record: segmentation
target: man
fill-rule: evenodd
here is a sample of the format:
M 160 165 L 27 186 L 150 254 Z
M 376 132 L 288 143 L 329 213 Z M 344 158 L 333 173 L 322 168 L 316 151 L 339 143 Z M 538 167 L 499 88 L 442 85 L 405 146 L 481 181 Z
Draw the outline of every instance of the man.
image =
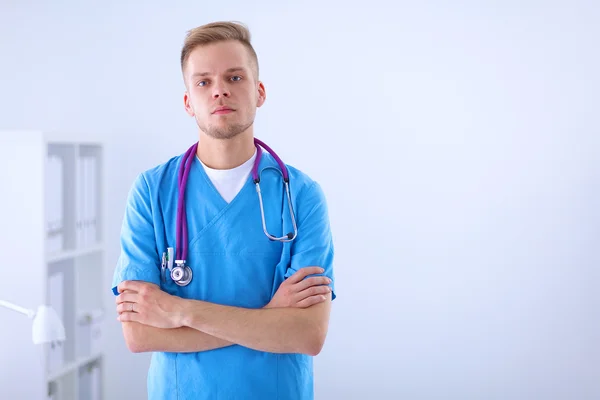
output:
M 285 165 L 289 175 L 289 198 L 276 157 L 256 147 L 253 126 L 256 111 L 266 100 L 265 86 L 259 79 L 258 61 L 245 25 L 219 21 L 189 31 L 181 53 L 181 66 L 185 84 L 184 107 L 199 127 L 199 141 L 190 163 L 188 179 L 182 195 L 179 173 L 184 175 L 185 155 L 180 155 L 139 175 L 129 194 L 121 235 L 122 249 L 113 282 L 118 312 L 127 346 L 132 352 L 153 352 L 148 378 L 148 393 L 150 399 L 313 399 L 313 357 L 321 351 L 327 334 L 331 302 L 335 297 L 333 281 L 333 245 L 325 198 L 319 185 L 298 169 Z M 186 263 L 192 272 L 189 284 L 180 285 L 164 266 L 168 248 L 187 248 Z M 179 238 L 178 207 L 180 199 L 184 199 L 189 238 L 182 244 Z M 260 200 L 251 175 L 255 162 L 260 176 Z M 264 234 L 263 223 L 266 231 L 291 240 L 271 240 Z

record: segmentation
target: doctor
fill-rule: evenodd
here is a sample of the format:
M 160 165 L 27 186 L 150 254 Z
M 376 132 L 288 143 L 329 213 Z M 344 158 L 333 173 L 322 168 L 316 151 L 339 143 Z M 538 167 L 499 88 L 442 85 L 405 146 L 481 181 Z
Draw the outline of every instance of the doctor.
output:
M 219 21 L 188 31 L 181 54 L 181 66 L 186 90 L 183 97 L 185 110 L 197 122 L 200 138 L 188 151 L 140 174 L 130 189 L 121 232 L 121 251 L 113 280 L 118 316 L 128 348 L 134 352 L 153 352 L 147 380 L 149 399 L 313 399 L 313 357 L 321 351 L 327 334 L 331 302 L 335 297 L 333 266 L 334 249 L 325 197 L 319 184 L 298 169 L 282 163 L 276 154 L 263 148 L 255 141 L 253 127 L 256 109 L 264 104 L 266 97 L 265 87 L 259 79 L 258 61 L 245 25 Z

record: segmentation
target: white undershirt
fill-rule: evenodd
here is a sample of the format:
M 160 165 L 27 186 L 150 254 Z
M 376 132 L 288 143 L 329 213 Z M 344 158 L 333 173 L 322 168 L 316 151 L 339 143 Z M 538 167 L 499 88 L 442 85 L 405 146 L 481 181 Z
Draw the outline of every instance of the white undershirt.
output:
M 213 184 L 223 198 L 227 203 L 231 202 L 239 192 L 245 184 L 252 170 L 255 158 L 256 158 L 256 149 L 253 156 L 247 161 L 241 165 L 232 169 L 221 170 L 209 168 L 197 157 L 198 160 L 204 168 L 205 172 L 211 180 Z

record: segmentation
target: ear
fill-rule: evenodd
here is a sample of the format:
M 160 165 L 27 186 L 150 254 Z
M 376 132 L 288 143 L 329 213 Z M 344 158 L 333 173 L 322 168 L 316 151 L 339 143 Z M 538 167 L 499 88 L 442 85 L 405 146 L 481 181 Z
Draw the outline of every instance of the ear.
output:
M 264 103 L 266 100 L 266 92 L 264 84 L 260 81 L 258 83 L 258 91 L 257 102 L 256 106 L 259 107 L 261 107 Z
M 184 107 L 186 112 L 189 116 L 193 117 L 195 114 L 190 102 L 190 96 L 188 92 L 189 91 L 185 91 L 184 96 Z

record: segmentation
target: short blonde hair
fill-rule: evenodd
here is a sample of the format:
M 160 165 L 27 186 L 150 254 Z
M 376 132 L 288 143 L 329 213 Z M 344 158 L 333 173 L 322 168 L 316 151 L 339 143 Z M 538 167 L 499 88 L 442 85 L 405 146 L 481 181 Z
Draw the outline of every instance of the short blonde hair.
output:
M 251 43 L 251 35 L 249 30 L 245 24 L 238 22 L 232 22 L 222 21 L 209 23 L 195 28 L 188 31 L 183 46 L 180 59 L 182 71 L 185 69 L 185 65 L 190 54 L 196 47 L 224 41 L 232 40 L 240 42 L 248 49 L 252 63 L 254 68 L 255 76 L 258 79 L 259 68 L 257 55 Z

